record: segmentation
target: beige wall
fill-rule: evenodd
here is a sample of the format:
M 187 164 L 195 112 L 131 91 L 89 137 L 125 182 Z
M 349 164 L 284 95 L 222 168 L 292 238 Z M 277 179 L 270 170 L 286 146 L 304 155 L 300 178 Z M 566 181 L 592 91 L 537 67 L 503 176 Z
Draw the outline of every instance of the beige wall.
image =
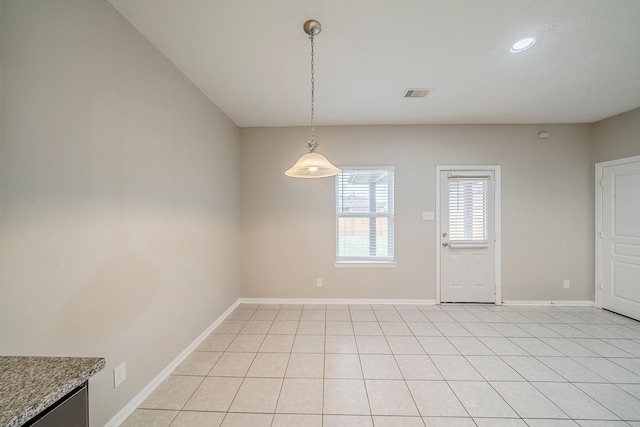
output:
M 352 298 L 435 299 L 435 222 L 422 221 L 422 211 L 435 211 L 435 165 L 499 164 L 502 168 L 502 279 L 504 300 L 593 300 L 593 221 L 591 145 L 591 125 L 430 126 L 391 126 L 323 127 L 318 129 L 319 150 L 339 166 L 395 165 L 396 247 L 397 268 L 335 268 L 334 179 L 300 180 L 285 177 L 283 173 L 306 149 L 308 128 L 265 128 L 241 130 L 241 249 L 241 284 L 243 297 L 304 298 Z M 551 138 L 541 141 L 536 135 L 543 128 L 551 132 Z M 571 290 L 562 289 L 563 278 L 571 280 Z M 324 288 L 316 288 L 316 277 L 324 280 Z
M 239 295 L 237 276 L 236 230 L 238 207 L 238 128 L 105 1 L 67 0 L 0 1 L 2 21 L 0 148 L 0 354 L 104 356 L 108 366 L 90 382 L 91 418 L 93 426 L 102 426 L 231 305 Z M 123 361 L 127 363 L 127 379 L 117 390 L 112 388 L 112 369 Z
M 640 155 L 640 108 L 595 123 L 593 127 L 594 141 L 593 159 L 594 163 L 618 159 Z

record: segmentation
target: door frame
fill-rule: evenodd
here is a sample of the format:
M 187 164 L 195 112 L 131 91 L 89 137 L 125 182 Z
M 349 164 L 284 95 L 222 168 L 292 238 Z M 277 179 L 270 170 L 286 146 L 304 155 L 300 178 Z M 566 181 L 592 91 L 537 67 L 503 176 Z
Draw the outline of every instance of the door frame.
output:
M 602 297 L 603 288 L 602 271 L 602 238 L 603 226 L 602 221 L 603 185 L 603 170 L 605 167 L 622 165 L 630 163 L 640 162 L 640 156 L 635 156 L 596 163 L 595 166 L 596 171 L 595 178 L 595 191 L 596 195 L 595 208 L 595 282 L 595 295 L 594 306 L 598 308 L 603 308 Z
M 441 252 L 442 237 L 440 231 L 441 195 L 441 181 L 440 176 L 442 171 L 464 171 L 468 170 L 493 172 L 495 183 L 495 193 L 493 210 L 494 214 L 495 228 L 494 264 L 495 286 L 495 305 L 502 305 L 501 278 L 501 190 L 501 165 L 436 165 L 436 231 L 436 237 L 435 242 L 436 248 L 436 304 L 441 304 L 441 264 L 442 250 Z

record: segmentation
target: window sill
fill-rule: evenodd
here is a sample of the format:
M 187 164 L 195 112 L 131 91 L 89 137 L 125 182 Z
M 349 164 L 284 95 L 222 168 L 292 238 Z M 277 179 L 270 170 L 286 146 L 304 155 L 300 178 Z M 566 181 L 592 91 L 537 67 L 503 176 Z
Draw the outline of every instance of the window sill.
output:
M 333 264 L 335 268 L 396 268 L 396 262 L 392 261 L 337 261 Z

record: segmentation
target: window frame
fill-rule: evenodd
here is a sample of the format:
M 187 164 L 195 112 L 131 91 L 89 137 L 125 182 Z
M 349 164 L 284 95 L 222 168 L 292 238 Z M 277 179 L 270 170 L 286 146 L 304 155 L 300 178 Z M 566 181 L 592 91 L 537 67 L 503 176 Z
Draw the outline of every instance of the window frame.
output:
M 335 252 L 336 260 L 334 265 L 337 267 L 349 267 L 368 266 L 393 267 L 396 265 L 395 260 L 395 166 L 358 166 L 354 167 L 341 167 L 342 172 L 335 177 L 335 192 L 336 248 Z M 340 177 L 345 172 L 356 172 L 358 171 L 382 171 L 388 174 L 389 183 L 387 186 L 387 194 L 388 212 L 357 212 L 341 213 L 339 209 L 340 205 Z M 340 218 L 387 218 L 388 235 L 387 248 L 391 248 L 391 256 L 339 256 L 340 244 Z
M 455 177 L 450 176 L 448 183 L 449 215 L 447 232 L 449 244 L 453 246 L 475 246 L 482 247 L 488 245 L 489 235 L 488 213 L 489 193 L 492 186 L 492 176 L 471 176 L 459 175 Z M 454 224 L 459 225 L 456 221 L 452 221 L 452 209 L 451 205 L 452 197 L 452 189 L 451 184 L 454 182 L 459 183 L 464 182 L 472 184 L 478 183 L 482 183 L 481 194 L 483 204 L 481 208 L 482 220 L 481 233 L 482 231 L 482 238 L 474 238 L 473 235 L 476 230 L 474 218 L 477 212 L 475 188 L 471 187 L 463 187 L 462 192 L 462 198 L 457 198 L 457 201 L 462 201 L 463 204 L 460 210 L 461 217 L 463 221 L 463 230 L 464 238 L 457 238 L 452 228 Z M 467 238 L 470 233 L 471 238 Z M 471 200 L 467 200 L 470 196 Z

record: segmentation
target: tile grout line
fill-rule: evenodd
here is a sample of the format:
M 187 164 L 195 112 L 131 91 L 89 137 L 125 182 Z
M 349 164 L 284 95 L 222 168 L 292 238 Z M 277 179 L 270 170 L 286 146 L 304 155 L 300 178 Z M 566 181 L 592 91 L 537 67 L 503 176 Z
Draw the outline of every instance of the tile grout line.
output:
M 296 333 L 294 336 L 294 342 L 288 355 L 287 362 L 283 373 L 283 377 L 278 394 L 278 398 L 276 400 L 275 406 L 272 414 L 270 426 L 272 426 L 275 421 L 275 418 L 277 411 L 278 406 L 284 385 L 285 380 L 287 371 L 290 363 L 293 346 L 295 342 L 295 335 L 297 335 L 297 327 L 296 329 Z M 275 319 L 282 309 L 282 307 L 280 307 L 277 312 L 273 322 L 275 322 Z M 267 336 L 266 334 L 264 341 L 268 335 L 268 333 L 271 329 L 272 325 L 267 332 Z M 298 324 L 299 326 L 299 321 Z
M 421 420 L 423 425 L 425 425 L 425 423 L 417 403 L 415 397 L 412 393 L 404 373 L 401 368 L 399 363 L 393 350 L 385 334 L 385 338 L 389 346 L 394 360 L 402 377 L 403 382 L 411 398 L 415 408 Z M 410 336 L 414 338 L 422 350 L 426 352 L 409 326 L 406 321 L 398 311 L 396 307 L 394 307 L 406 328 L 411 332 Z

